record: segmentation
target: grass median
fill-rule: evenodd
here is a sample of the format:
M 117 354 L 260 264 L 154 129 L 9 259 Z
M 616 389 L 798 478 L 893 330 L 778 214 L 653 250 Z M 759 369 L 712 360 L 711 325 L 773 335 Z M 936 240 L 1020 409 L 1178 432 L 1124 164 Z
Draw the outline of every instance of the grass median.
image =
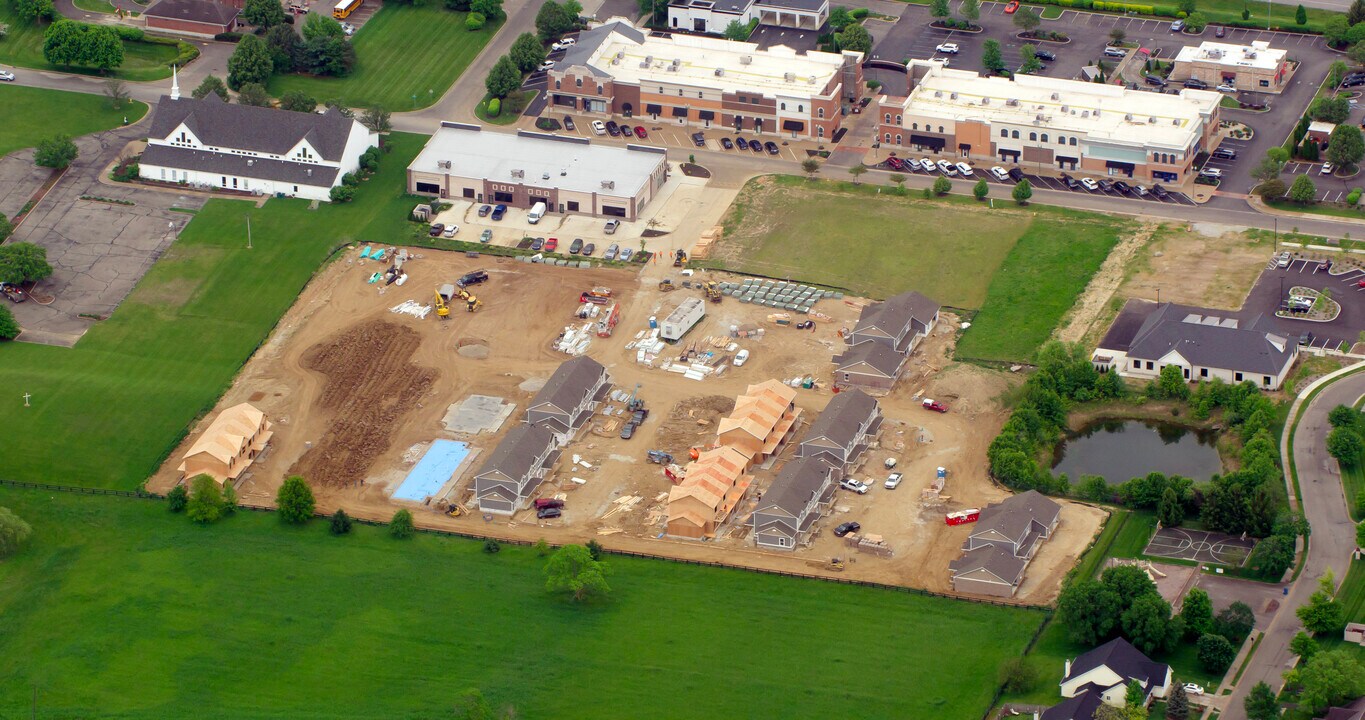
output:
M 102 76 L 103 72 L 89 68 L 60 66 L 48 62 L 43 54 L 44 34 L 49 25 L 45 23 L 37 24 L 24 22 L 14 11 L 10 3 L 0 3 L 0 23 L 9 25 L 8 33 L 0 42 L 0 63 L 39 70 Z M 171 65 L 179 54 L 179 45 L 124 40 L 124 62 L 108 75 L 131 82 L 146 82 L 169 78 L 172 73 Z

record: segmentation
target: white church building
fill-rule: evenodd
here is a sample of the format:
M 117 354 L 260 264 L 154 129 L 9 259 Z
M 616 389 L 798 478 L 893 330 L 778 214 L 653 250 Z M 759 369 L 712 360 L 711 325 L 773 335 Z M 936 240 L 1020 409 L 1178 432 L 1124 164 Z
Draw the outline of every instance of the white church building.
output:
M 329 201 L 331 188 L 340 185 L 344 174 L 358 171 L 361 154 L 378 143 L 378 134 L 331 107 L 324 112 L 299 112 L 228 103 L 212 92 L 202 99 L 181 96 L 175 80 L 170 96 L 163 96 L 157 104 L 148 136 L 148 144 L 139 161 L 140 177 L 147 180 L 184 184 L 193 187 L 241 191 L 259 195 L 277 195 Z

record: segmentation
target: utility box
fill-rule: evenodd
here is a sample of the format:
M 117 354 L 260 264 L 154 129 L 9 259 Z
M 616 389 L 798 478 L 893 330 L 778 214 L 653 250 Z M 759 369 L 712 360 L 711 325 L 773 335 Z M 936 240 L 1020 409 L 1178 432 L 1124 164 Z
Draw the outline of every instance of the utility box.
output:
M 667 341 L 674 342 L 680 339 L 698 322 L 705 316 L 705 305 L 702 299 L 698 297 L 689 297 L 668 315 L 660 325 L 660 337 Z

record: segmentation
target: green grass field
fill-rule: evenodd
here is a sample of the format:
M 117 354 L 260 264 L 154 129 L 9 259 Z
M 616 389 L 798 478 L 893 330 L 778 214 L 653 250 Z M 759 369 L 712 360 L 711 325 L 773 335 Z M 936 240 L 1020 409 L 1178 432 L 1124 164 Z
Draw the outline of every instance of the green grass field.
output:
M 377 176 L 363 185 L 355 203 L 310 211 L 306 200 L 271 200 L 259 211 L 248 201 L 211 200 L 109 319 L 96 324 L 72 350 L 16 342 L 0 346 L 0 387 L 22 388 L 34 397 L 22 423 L 12 423 L 0 445 L 0 466 L 7 478 L 93 487 L 134 488 L 156 468 L 196 417 L 208 411 L 333 248 L 353 239 L 381 240 L 407 234 L 406 216 L 415 202 L 402 195 L 404 170 L 425 141 L 425 136 L 391 135 Z M 251 212 L 254 249 L 246 250 L 244 214 Z
M 316 77 L 301 75 L 274 76 L 267 88 L 275 97 L 292 90 L 300 90 L 319 100 L 340 99 L 349 107 L 366 107 L 380 105 L 396 113 L 428 106 L 439 100 L 497 31 L 500 23 L 490 24 L 480 31 L 468 32 L 464 25 L 466 13 L 446 10 L 440 2 L 423 5 L 387 4 L 359 30 L 353 40 L 357 61 L 354 73 L 344 78 Z
M 0 41 L 0 63 L 44 71 L 55 71 L 94 75 L 100 75 L 99 71 L 78 67 L 69 68 L 51 64 L 44 58 L 42 50 L 46 24 L 33 25 L 22 22 L 15 14 L 9 3 L 0 3 L 0 22 L 10 25 L 8 35 Z M 112 76 L 128 81 L 152 81 L 171 77 L 170 63 L 177 57 L 177 46 L 171 45 L 124 41 L 125 58 L 123 64 L 112 72 Z
M 360 527 L 349 537 L 332 537 L 321 520 L 301 529 L 282 527 L 277 515 L 245 512 L 211 527 L 197 527 L 159 502 L 0 489 L 0 501 L 36 526 L 31 546 L 0 569 L 0 717 L 27 717 L 36 686 L 39 718 L 449 718 L 454 696 L 469 686 L 528 718 L 640 718 L 831 717 L 979 719 L 994 695 L 996 670 L 1006 658 L 1020 654 L 1044 613 L 815 581 L 657 561 L 610 557 L 612 598 L 582 608 L 545 593 L 541 559 L 530 548 L 507 546 L 497 555 L 484 554 L 480 542 L 427 535 L 396 542 L 382 528 Z
M 5 121 L 0 124 L 0 156 L 24 148 L 35 146 L 41 140 L 59 133 L 76 137 L 120 126 L 125 118 L 131 123 L 141 119 L 148 109 L 146 104 L 132 100 L 119 110 L 111 109 L 107 97 L 29 87 L 7 83 L 0 86 L 0 106 L 5 107 Z

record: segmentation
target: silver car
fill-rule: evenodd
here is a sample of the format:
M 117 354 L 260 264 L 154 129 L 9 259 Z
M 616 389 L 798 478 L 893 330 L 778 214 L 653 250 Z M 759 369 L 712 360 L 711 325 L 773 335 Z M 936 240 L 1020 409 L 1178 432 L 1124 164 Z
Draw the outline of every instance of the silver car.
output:
M 615 260 L 619 251 L 619 245 L 614 243 L 608 247 L 603 256 L 605 260 Z
M 616 259 L 625 262 L 629 261 L 634 254 L 632 248 L 621 248 Z

